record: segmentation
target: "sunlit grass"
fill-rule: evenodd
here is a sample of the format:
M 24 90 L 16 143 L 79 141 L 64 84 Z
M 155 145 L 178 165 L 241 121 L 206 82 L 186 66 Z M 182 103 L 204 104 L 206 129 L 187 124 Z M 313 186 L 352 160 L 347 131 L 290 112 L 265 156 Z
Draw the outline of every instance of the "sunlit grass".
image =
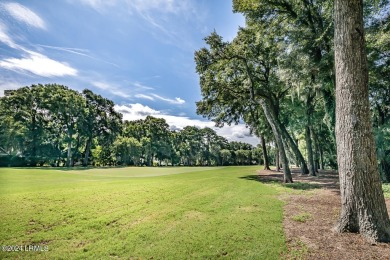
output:
M 386 184 L 382 184 L 382 188 L 385 196 L 386 198 L 390 198 L 390 184 L 388 183 L 384 183 Z
M 0 244 L 5 245 L 47 245 L 49 252 L 0 252 L 0 258 L 42 259 L 46 258 L 67 259 L 105 259 L 110 257 L 144 259 L 165 259 L 212 258 L 225 257 L 235 259 L 277 259 L 286 250 L 282 225 L 282 202 L 276 198 L 278 193 L 274 188 L 241 177 L 253 174 L 259 167 L 188 168 L 120 168 L 65 171 L 50 169 L 16 169 L 0 168 Z

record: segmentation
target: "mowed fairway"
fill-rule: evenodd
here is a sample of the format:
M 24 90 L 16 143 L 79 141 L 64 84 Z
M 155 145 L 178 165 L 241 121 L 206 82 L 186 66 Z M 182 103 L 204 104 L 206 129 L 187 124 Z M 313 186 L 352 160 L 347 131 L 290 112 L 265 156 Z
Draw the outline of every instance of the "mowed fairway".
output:
M 0 259 L 85 259 L 106 259 L 111 258 L 130 259 L 166 259 L 213 258 L 225 257 L 231 259 L 278 259 L 286 250 L 282 222 L 282 202 L 277 199 L 277 191 L 270 187 L 244 177 L 256 174 L 257 167 L 224 167 L 216 168 L 196 167 L 192 168 L 180 167 L 170 168 L 122 168 L 61 170 L 55 169 L 42 169 L 0 168 L 0 245 L 37 245 L 48 246 L 49 252 L 0 252 Z

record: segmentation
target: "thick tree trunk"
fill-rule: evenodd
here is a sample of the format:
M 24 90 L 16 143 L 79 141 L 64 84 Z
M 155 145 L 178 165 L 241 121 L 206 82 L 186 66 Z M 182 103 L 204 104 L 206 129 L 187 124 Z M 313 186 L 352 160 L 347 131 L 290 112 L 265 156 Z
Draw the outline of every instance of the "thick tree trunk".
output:
M 264 163 L 264 170 L 270 170 L 269 163 L 269 161 L 267 151 L 265 140 L 263 136 L 261 134 L 260 136 L 260 142 L 262 147 Z
M 313 153 L 311 136 L 310 131 L 310 127 L 307 125 L 305 128 L 305 135 L 306 145 L 308 156 L 309 172 L 311 176 L 316 176 L 316 173 L 314 163 Z
M 340 218 L 336 230 L 340 232 L 360 232 L 369 242 L 390 242 L 390 223 L 382 190 L 375 150 L 375 145 L 372 130 L 368 94 L 368 74 L 364 35 L 363 18 L 363 0 L 335 0 L 335 55 L 336 77 L 336 134 L 338 167 L 340 175 L 340 184 L 342 208 Z
M 305 160 L 297 145 L 293 140 L 292 138 L 283 125 L 281 125 L 281 129 L 286 141 L 289 145 L 296 157 L 299 161 L 299 163 L 301 170 L 301 174 L 305 175 L 310 173 L 309 172 L 309 171 Z
M 266 103 L 268 102 L 260 98 L 260 105 L 262 106 L 263 110 L 268 122 L 270 125 L 276 140 L 279 149 L 282 165 L 283 166 L 284 180 L 285 183 L 291 183 L 293 182 L 291 172 L 290 170 L 288 161 L 282 138 L 282 132 L 279 124 L 275 117 L 275 113 L 271 110 L 270 104 Z

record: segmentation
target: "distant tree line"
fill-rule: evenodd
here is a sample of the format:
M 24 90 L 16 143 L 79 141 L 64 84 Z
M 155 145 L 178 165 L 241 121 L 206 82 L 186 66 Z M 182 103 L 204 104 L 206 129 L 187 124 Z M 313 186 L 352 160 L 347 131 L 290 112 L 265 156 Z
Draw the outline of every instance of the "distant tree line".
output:
M 147 166 L 166 165 L 208 166 L 219 165 L 248 165 L 262 163 L 262 150 L 246 143 L 234 141 L 230 142 L 210 128 L 200 128 L 193 126 L 187 126 L 179 131 L 170 130 L 169 126 L 164 119 L 147 116 L 144 120 L 128 121 L 122 121 L 122 114 L 114 110 L 114 102 L 85 89 L 81 93 L 61 85 L 53 84 L 39 85 L 5 91 L 5 96 L 0 98 L 0 166 L 67 166 L 84 165 L 104 166 L 125 165 Z

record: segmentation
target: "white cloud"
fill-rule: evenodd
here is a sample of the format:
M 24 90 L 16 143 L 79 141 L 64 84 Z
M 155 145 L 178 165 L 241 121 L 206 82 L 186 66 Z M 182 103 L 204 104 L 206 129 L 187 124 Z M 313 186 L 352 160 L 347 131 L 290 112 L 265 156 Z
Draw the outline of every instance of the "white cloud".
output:
M 152 93 L 148 95 L 140 93 L 133 96 L 136 98 L 141 99 L 146 99 L 151 101 L 155 101 L 156 99 L 164 101 L 170 104 L 173 104 L 180 105 L 185 103 L 185 100 L 181 99 L 182 98 L 177 97 L 174 99 L 166 98 L 156 94 Z M 141 90 L 144 86 L 140 84 L 136 84 L 141 88 Z
M 156 100 L 152 97 L 147 95 L 141 94 L 136 94 L 134 97 L 142 99 L 147 99 L 152 101 Z
M 92 58 L 94 58 L 87 54 L 88 52 L 89 54 L 89 50 L 84 49 L 74 48 L 62 47 L 46 45 L 38 44 L 35 46 L 57 50 L 62 51 L 79 55 L 88 57 Z
M 171 104 L 184 104 L 185 102 L 186 101 L 182 99 L 178 97 L 177 97 L 174 99 L 165 98 L 160 96 L 156 94 L 153 94 L 151 95 L 158 99 L 165 101 Z
M 0 97 L 4 96 L 4 90 L 10 90 L 17 89 L 23 86 L 23 85 L 14 81 L 9 81 L 0 79 Z
M 66 76 L 76 76 L 79 72 L 74 68 L 73 68 L 68 64 L 64 62 L 60 62 L 52 59 L 44 55 L 37 52 L 31 51 L 14 42 L 14 41 L 8 34 L 8 29 L 5 25 L 0 23 L 0 41 L 10 47 L 21 52 L 22 58 L 7 58 L 0 61 L 0 68 L 2 68 L 21 73 L 29 72 L 39 76 L 47 77 Z
M 143 119 L 148 115 L 156 117 L 161 117 L 161 113 L 160 112 L 149 107 L 138 103 L 134 104 L 126 105 L 115 105 L 114 109 L 124 115 L 123 119 L 125 120 L 132 121 L 136 120 Z
M 205 121 L 197 119 L 193 119 L 185 116 L 178 116 L 166 114 L 144 105 L 137 103 L 136 104 L 122 105 L 115 105 L 115 110 L 123 114 L 123 119 L 126 120 L 132 121 L 146 118 L 147 115 L 151 116 L 165 119 L 170 126 L 170 127 L 176 129 L 174 130 L 182 129 L 186 126 L 195 126 L 200 128 L 209 127 L 213 129 L 220 135 L 226 138 L 230 141 L 240 141 L 249 143 L 256 146 L 259 142 L 258 138 L 250 135 L 249 130 L 245 125 L 241 124 L 228 126 L 228 124 L 222 128 L 215 127 L 213 122 L 209 121 Z
M 123 7 L 123 6 L 127 6 L 130 10 L 130 11 L 134 10 L 138 12 L 145 12 L 153 10 L 163 13 L 174 13 L 176 14 L 188 9 L 191 8 L 190 1 L 186 0 L 109 0 L 111 1 L 103 0 L 80 0 L 78 1 L 71 1 L 76 3 L 80 2 L 85 5 L 89 6 L 97 11 L 101 12 L 107 9 L 107 7 L 111 7 L 119 5 Z
M 53 46 L 47 45 L 37 44 L 33 46 L 40 47 L 47 49 L 51 49 L 63 52 L 66 52 L 82 56 L 87 57 L 94 60 L 101 61 L 108 64 L 112 65 L 118 68 L 120 67 L 116 64 L 115 63 L 100 59 L 90 55 L 90 51 L 87 49 L 74 48 L 66 47 Z
M 191 0 L 109 0 L 67 0 L 75 4 L 82 4 L 90 7 L 100 13 L 105 14 L 114 11 L 116 15 L 119 12 L 126 12 L 126 15 L 130 15 L 139 16 L 134 19 L 143 19 L 146 25 L 145 30 L 160 41 L 166 44 L 170 44 L 186 50 L 195 48 L 187 28 L 182 25 L 184 24 L 175 22 L 178 19 L 184 23 L 190 22 L 191 27 L 197 27 L 198 20 L 203 16 L 203 12 L 198 6 L 198 2 Z
M 22 48 L 14 42 L 11 37 L 7 34 L 8 30 L 6 26 L 4 24 L 0 23 L 0 42 L 1 42 L 12 48 L 18 49 Z
M 110 1 L 104 0 L 74 0 L 70 2 L 78 3 L 76 4 L 81 3 L 88 6 L 92 7 L 94 9 L 99 12 L 102 12 L 107 9 L 107 7 L 113 6 L 115 5 L 117 1 L 113 0 L 108 0 Z
M 73 68 L 66 63 L 57 61 L 51 59 L 46 56 L 36 52 L 24 50 L 29 54 L 22 58 L 8 58 L 0 61 L 0 67 L 10 70 L 18 72 L 30 72 L 36 75 L 45 77 L 68 76 L 77 76 L 77 70 Z
M 10 2 L 11 3 L 6 3 L 2 4 L 2 6 L 13 18 L 22 22 L 30 26 L 42 29 L 46 29 L 46 25 L 45 23 L 38 15 L 28 8 L 18 3 L 14 3 Z
M 132 84 L 132 85 L 139 89 L 148 90 L 153 90 L 154 88 L 149 86 L 143 85 L 143 84 L 139 82 L 135 82 L 133 83 Z
M 104 82 L 95 81 L 90 83 L 92 84 L 92 85 L 100 89 L 105 90 L 106 90 L 112 94 L 118 96 L 126 98 L 130 98 L 131 97 L 128 93 L 121 90 L 120 89 L 119 87 L 113 84 L 109 84 Z

